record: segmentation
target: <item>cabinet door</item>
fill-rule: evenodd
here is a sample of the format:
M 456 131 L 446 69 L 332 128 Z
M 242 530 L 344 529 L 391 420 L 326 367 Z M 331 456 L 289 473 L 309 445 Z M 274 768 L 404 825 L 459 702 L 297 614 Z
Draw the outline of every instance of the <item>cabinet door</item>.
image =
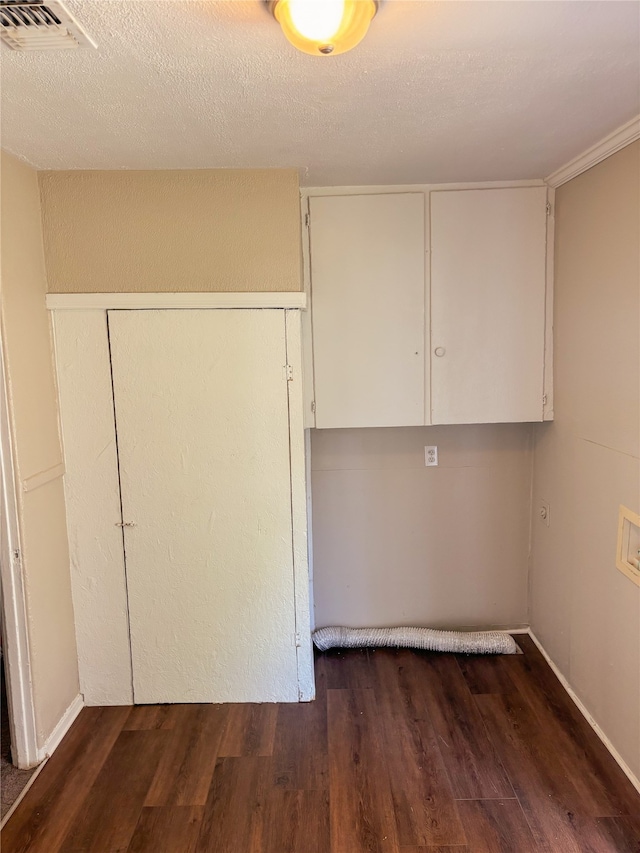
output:
M 255 310 L 179 311 L 109 311 L 109 327 L 124 528 L 134 694 L 135 703 L 298 701 L 292 544 L 291 485 L 287 383 L 283 368 L 286 363 L 284 311 Z
M 546 187 L 431 192 L 430 201 L 431 260 L 431 386 L 432 420 L 433 424 L 541 421 L 543 415 L 546 237 Z
M 310 198 L 310 240 L 316 422 L 317 428 L 416 425 L 424 424 L 425 378 L 425 297 L 424 293 L 425 261 L 424 193 L 403 193 L 372 195 L 317 197 Z

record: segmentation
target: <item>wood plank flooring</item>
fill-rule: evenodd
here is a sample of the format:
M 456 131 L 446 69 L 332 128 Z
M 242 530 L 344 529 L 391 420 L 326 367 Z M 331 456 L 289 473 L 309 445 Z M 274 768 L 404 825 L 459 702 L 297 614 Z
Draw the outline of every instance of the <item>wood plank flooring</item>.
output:
M 188 705 L 85 709 L 2 832 L 2 853 L 533 853 L 640 853 L 640 797 L 574 706 L 528 637 L 517 637 L 526 654 L 506 657 L 469 657 L 397 650 L 335 651 L 316 657 L 317 702 L 299 705 Z
M 0 817 L 4 818 L 23 791 L 35 771 L 31 770 L 20 770 L 11 763 L 11 742 L 7 695 L 4 672 L 4 663 L 0 660 Z

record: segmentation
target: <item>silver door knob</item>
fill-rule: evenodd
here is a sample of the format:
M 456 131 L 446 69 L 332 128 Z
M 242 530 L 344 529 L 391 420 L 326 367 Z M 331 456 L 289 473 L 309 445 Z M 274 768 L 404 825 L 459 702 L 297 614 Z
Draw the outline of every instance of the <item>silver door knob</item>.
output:
M 435 356 L 440 358 L 444 356 L 446 351 L 444 347 L 436 347 L 434 351 Z

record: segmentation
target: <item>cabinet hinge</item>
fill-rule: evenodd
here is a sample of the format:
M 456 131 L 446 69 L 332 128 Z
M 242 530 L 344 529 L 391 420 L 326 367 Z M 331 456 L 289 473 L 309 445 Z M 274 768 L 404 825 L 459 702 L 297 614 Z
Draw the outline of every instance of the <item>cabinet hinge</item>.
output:
M 21 558 L 21 554 L 19 549 L 14 549 L 12 553 L 13 559 L 17 562 L 19 562 Z
M 304 222 L 306 227 L 309 228 L 310 224 L 310 215 L 307 211 L 304 216 Z
M 546 207 L 546 215 L 548 216 L 552 215 L 551 214 L 552 207 L 550 202 L 548 201 L 547 200 Z
M 316 404 L 315 400 L 311 402 L 311 412 L 315 414 L 316 412 Z
M 293 370 L 292 366 L 287 364 L 287 365 L 283 366 L 283 378 L 287 381 L 293 381 Z
M 548 399 L 547 394 L 544 394 L 542 399 L 543 405 L 547 405 Z

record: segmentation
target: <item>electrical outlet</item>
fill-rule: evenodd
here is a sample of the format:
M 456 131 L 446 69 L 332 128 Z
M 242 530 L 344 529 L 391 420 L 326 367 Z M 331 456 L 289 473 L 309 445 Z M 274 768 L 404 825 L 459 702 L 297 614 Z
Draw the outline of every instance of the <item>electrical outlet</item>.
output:
M 438 450 L 437 446 L 425 446 L 425 466 L 427 467 L 438 466 Z
M 545 524 L 548 528 L 550 525 L 550 507 L 549 502 L 541 501 L 539 511 L 540 518 L 544 521 Z

